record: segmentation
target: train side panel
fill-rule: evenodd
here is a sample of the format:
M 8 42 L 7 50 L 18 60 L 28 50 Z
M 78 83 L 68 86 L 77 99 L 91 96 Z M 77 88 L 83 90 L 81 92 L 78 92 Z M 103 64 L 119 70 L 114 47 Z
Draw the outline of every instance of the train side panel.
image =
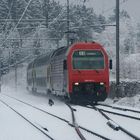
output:
M 38 92 L 46 93 L 47 89 L 47 65 L 43 65 L 43 66 L 36 67 L 34 68 L 35 72 L 35 78 L 34 76 L 35 80 L 34 87 L 37 93 Z
M 53 92 L 58 95 L 63 95 L 63 96 L 65 95 L 64 88 L 64 83 L 65 85 L 64 78 L 64 72 L 63 65 L 64 59 L 64 55 L 59 55 L 55 57 L 54 57 L 51 62 L 51 74 L 52 90 Z

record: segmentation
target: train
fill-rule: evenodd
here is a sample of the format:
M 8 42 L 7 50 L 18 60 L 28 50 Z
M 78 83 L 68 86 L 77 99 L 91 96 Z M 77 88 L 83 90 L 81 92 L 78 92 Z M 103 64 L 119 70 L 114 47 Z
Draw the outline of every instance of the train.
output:
M 70 45 L 69 47 L 61 47 L 47 54 L 42 55 L 33 60 L 28 66 L 27 69 L 27 87 L 30 91 L 38 93 L 53 94 L 57 95 L 58 96 L 65 97 L 71 100 L 77 101 L 80 100 L 86 100 L 92 102 L 104 101 L 107 97 L 109 93 L 109 68 L 112 68 L 112 61 L 110 60 L 109 59 L 107 54 L 103 46 L 98 43 L 94 42 L 81 42 Z

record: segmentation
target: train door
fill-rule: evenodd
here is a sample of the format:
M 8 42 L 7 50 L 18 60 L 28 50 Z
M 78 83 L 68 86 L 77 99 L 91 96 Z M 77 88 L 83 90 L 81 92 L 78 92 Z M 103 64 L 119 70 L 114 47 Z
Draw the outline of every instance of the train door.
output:
M 35 92 L 36 92 L 36 73 L 34 68 L 33 67 L 32 74 L 32 91 Z
M 47 90 L 51 90 L 51 66 L 50 64 L 47 68 Z
M 63 65 L 63 57 L 65 56 L 61 55 L 57 55 L 54 59 L 52 65 L 53 65 L 52 68 L 52 87 L 55 91 L 55 94 L 60 95 L 64 94 L 63 91 L 64 87 L 63 86 L 64 80 Z
M 63 80 L 64 78 L 63 83 L 63 91 L 67 93 L 67 88 L 68 84 L 67 86 L 68 77 L 67 64 L 67 60 L 64 60 L 63 63 Z

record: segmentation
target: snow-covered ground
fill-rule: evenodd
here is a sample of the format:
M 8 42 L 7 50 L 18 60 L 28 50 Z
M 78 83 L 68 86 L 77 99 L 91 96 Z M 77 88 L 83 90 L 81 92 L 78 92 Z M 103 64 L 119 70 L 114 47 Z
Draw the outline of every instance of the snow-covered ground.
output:
M 44 136 L 44 135 L 39 132 L 29 124 L 17 115 L 11 110 L 1 103 L 0 104 L 0 133 L 1 131 L 0 136 L 0 140 L 32 140 L 30 139 L 39 140 L 50 140 L 48 139 Z
M 48 103 L 48 99 L 53 97 L 42 95 L 32 94 L 26 90 L 26 65 L 23 67 L 19 67 L 18 72 L 17 89 L 15 90 L 14 70 L 7 75 L 3 77 L 3 81 L 2 90 L 1 94 L 0 99 L 5 102 L 34 123 L 38 126 L 46 127 L 48 131 L 45 132 L 56 140 L 78 140 L 80 139 L 77 134 L 74 128 L 62 121 L 56 118 L 46 114 L 44 114 L 15 100 L 5 96 L 3 94 L 9 95 L 31 104 L 44 110 L 55 115 L 65 119 L 72 123 L 71 113 L 69 108 L 61 101 L 57 99 L 53 98 L 54 105 L 50 106 Z M 2 132 L 0 135 L 0 140 L 29 140 L 27 139 L 42 140 L 49 139 L 16 114 L 6 106 L 0 102 L 0 132 Z M 108 138 L 114 140 L 121 140 L 119 139 L 127 140 L 131 140 L 132 138 L 120 131 L 113 131 L 110 127 L 106 125 L 107 121 L 101 114 L 94 110 L 88 109 L 78 106 L 73 106 L 76 110 L 75 113 L 77 123 L 81 126 L 107 137 Z M 137 136 L 140 137 L 139 130 L 140 132 L 140 125 L 139 121 L 135 120 L 127 119 L 109 114 L 108 115 L 119 124 L 120 124 Z M 124 106 L 128 108 L 140 110 L 140 95 L 136 95 L 135 97 L 128 97 L 121 99 L 117 102 L 113 103 L 113 100 L 109 99 L 106 100 L 105 103 L 117 106 Z M 101 139 L 85 131 L 81 130 L 82 134 L 84 135 L 87 140 L 96 140 Z M 134 113 L 129 115 L 135 115 Z
M 113 100 L 111 99 L 106 99 L 105 103 L 108 104 L 113 105 L 117 106 L 115 105 L 118 105 L 122 107 L 134 109 L 135 108 L 136 109 L 140 109 L 140 94 L 139 94 L 137 95 L 136 95 L 132 97 L 126 97 L 118 99 L 114 98 Z

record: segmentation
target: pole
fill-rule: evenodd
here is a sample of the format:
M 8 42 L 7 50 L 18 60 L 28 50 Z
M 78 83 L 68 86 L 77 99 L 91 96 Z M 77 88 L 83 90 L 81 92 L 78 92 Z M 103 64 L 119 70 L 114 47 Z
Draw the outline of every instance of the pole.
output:
M 17 58 L 16 57 L 17 46 L 16 46 L 17 45 L 17 41 L 14 47 L 14 55 L 15 55 L 15 90 L 17 90 Z M 15 4 L 16 6 L 15 6 L 15 20 L 17 19 L 17 2 L 15 2 Z M 16 21 L 15 21 L 16 22 Z
M 0 94 L 1 92 L 2 80 L 2 50 L 0 48 Z
M 46 9 L 44 9 L 46 21 L 46 28 L 48 28 L 48 24 L 49 20 L 48 21 L 49 17 L 49 0 L 44 0 L 44 8 Z
M 17 61 L 15 60 L 15 90 L 17 90 Z M 15 55 L 15 59 L 16 59 L 16 53 Z
M 2 81 L 1 78 L 2 80 L 1 76 L 2 78 L 1 67 L 1 56 L 0 59 L 0 94 L 1 92 L 1 87 Z
M 69 45 L 69 0 L 67 0 L 67 48 Z
M 10 49 L 12 48 L 9 48 L 9 63 L 8 68 L 9 66 L 9 70 L 10 72 L 10 68 L 11 58 L 11 50 Z
M 119 0 L 116 0 L 116 85 L 119 86 L 120 80 L 120 74 L 119 61 L 119 46 L 120 48 L 119 44 L 120 46 L 119 35 Z

